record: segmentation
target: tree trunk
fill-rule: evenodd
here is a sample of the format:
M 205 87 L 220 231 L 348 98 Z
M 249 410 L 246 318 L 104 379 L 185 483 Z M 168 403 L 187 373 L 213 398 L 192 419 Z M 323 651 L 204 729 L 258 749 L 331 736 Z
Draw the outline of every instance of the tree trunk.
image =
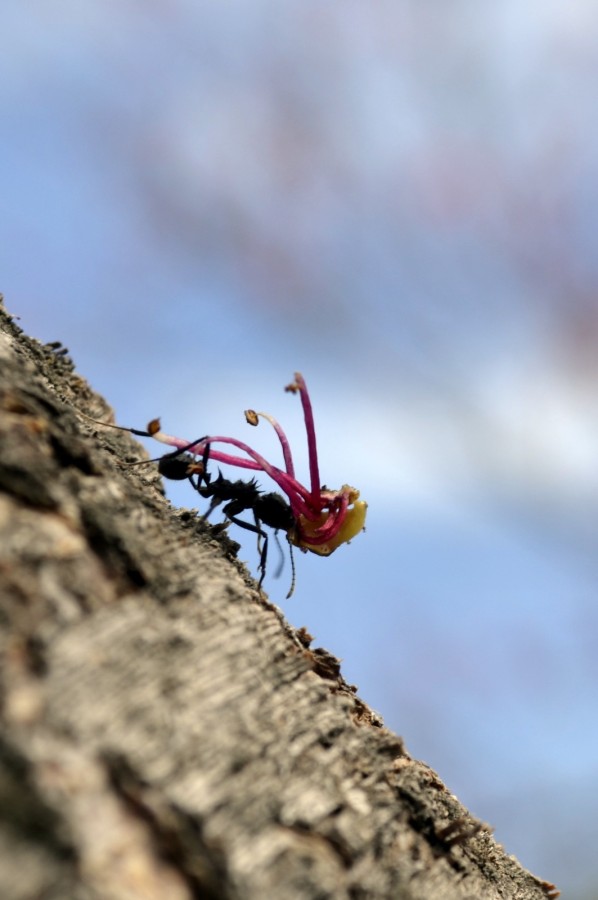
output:
M 0 735 L 0 895 L 4 900 L 126 898 L 293 900 L 297 898 L 477 898 L 538 898 L 558 896 L 555 888 L 529 874 L 493 840 L 488 828 L 472 818 L 431 769 L 410 757 L 402 744 L 343 680 L 337 660 L 323 649 L 311 649 L 308 632 L 291 628 L 234 557 L 235 545 L 222 533 L 165 500 L 155 466 L 121 467 L 146 455 L 128 434 L 92 424 L 78 412 L 109 421 L 110 409 L 74 371 L 65 350 L 27 338 L 0 306 L 0 658 L 2 731 Z

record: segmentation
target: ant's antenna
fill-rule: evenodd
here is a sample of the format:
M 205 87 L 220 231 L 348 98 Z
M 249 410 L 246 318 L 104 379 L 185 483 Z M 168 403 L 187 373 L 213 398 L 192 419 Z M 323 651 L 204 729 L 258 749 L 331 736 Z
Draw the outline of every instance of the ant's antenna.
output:
M 87 420 L 99 425 L 127 432 L 137 436 L 146 437 L 153 437 L 160 429 L 160 420 L 156 418 L 150 421 L 147 431 L 121 426 L 111 423 L 104 422 L 96 419 L 84 413 L 79 409 L 77 409 L 77 413 Z
M 292 578 L 290 588 L 288 593 L 285 599 L 290 599 L 293 594 L 295 589 L 296 577 L 296 572 L 293 551 L 293 547 L 289 539 L 289 549 L 291 565 L 292 574 Z

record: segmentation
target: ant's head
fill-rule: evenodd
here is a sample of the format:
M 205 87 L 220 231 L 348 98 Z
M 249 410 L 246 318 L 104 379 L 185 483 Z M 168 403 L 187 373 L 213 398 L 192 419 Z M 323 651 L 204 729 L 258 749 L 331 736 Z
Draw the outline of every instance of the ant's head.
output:
M 158 461 L 158 469 L 161 475 L 170 480 L 184 480 L 196 474 L 201 476 L 204 472 L 204 465 L 189 454 L 182 454 L 174 455 L 169 453 L 161 457 Z

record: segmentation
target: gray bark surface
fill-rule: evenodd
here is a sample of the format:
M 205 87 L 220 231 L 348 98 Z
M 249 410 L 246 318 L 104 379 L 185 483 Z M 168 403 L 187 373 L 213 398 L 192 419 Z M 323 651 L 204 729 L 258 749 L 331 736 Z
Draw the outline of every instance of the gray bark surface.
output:
M 0 306 L 0 897 L 4 900 L 81 900 L 147 898 L 230 900 L 321 898 L 403 898 L 407 900 L 488 900 L 556 897 L 558 892 L 523 869 L 463 807 L 431 769 L 410 757 L 403 745 L 343 680 L 337 660 L 324 650 L 311 648 L 307 630 L 294 631 L 234 557 L 235 544 L 189 511 L 175 509 L 166 501 L 155 466 L 121 467 L 147 454 L 128 434 L 92 424 L 77 411 L 110 422 L 111 411 L 75 371 L 64 350 L 27 338 Z

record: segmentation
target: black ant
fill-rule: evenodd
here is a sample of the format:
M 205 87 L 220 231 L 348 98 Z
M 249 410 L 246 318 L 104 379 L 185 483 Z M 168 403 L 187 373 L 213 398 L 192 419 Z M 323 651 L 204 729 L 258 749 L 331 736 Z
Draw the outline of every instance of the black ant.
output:
M 156 460 L 146 462 L 158 462 L 158 470 L 162 476 L 171 480 L 189 480 L 193 487 L 203 498 L 212 500 L 204 517 L 205 521 L 217 506 L 224 503 L 222 511 L 231 523 L 258 535 L 258 545 L 260 578 L 257 586 L 260 590 L 265 576 L 268 547 L 268 535 L 263 526 L 272 527 L 279 547 L 277 532 L 282 529 L 287 535 L 294 528 L 296 521 L 289 503 L 277 492 L 262 493 L 255 478 L 245 481 L 241 479 L 232 481 L 223 477 L 220 471 L 214 481 L 207 469 L 210 455 L 210 442 L 205 443 L 201 463 L 185 451 L 202 444 L 206 440 L 206 436 L 182 448 L 166 454 Z M 292 575 L 292 580 L 287 600 L 293 595 L 295 583 L 295 571 L 292 547 L 289 541 Z M 237 517 L 247 510 L 252 510 L 254 518 L 253 524 Z M 147 432 L 129 429 L 139 436 L 152 436 L 152 422 Z M 280 575 L 281 565 L 275 574 Z
M 309 459 L 309 486 L 302 484 L 296 477 L 292 453 L 286 434 L 277 421 L 268 413 L 245 410 L 247 424 L 256 426 L 260 418 L 267 420 L 274 429 L 281 446 L 284 468 L 274 465 L 242 440 L 224 436 L 205 436 L 192 443 L 161 432 L 159 419 L 152 420 L 145 431 L 110 424 L 109 426 L 143 437 L 152 437 L 176 449 L 160 458 L 143 462 L 157 462 L 161 474 L 170 479 L 179 480 L 188 479 L 201 497 L 212 500 L 205 517 L 220 503 L 229 521 L 257 535 L 260 558 L 260 589 L 265 576 L 268 542 L 265 526 L 285 531 L 291 550 L 292 582 L 288 597 L 293 594 L 295 579 L 292 545 L 321 556 L 328 556 L 344 543 L 348 543 L 365 528 L 367 503 L 359 499 L 359 490 L 345 483 L 338 489 L 326 488 L 320 481 L 316 438 L 312 407 L 305 381 L 301 373 L 295 373 L 294 381 L 286 387 L 286 391 L 300 396 L 305 424 Z M 213 481 L 207 469 L 210 458 L 231 466 L 263 472 L 275 482 L 289 500 L 276 492 L 262 493 L 255 479 L 231 481 L 220 475 Z M 248 509 L 253 512 L 254 523 L 240 519 L 239 515 Z M 243 456 L 235 455 L 240 450 Z

